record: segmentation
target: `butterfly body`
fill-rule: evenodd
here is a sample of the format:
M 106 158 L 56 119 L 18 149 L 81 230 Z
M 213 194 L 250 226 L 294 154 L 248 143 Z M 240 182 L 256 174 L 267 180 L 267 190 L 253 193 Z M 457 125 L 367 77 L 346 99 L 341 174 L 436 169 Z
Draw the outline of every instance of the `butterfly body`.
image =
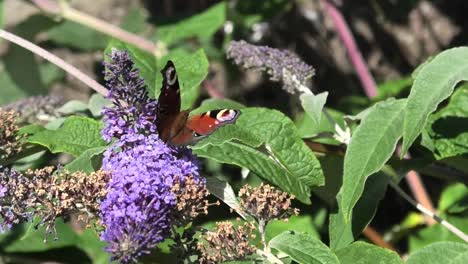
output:
M 198 115 L 194 115 L 190 116 L 188 110 L 180 111 L 181 100 L 180 95 L 180 88 L 175 67 L 171 60 L 168 62 L 162 71 L 163 79 L 161 91 L 158 102 L 157 122 L 158 132 L 161 139 L 171 145 L 178 146 L 192 145 L 211 134 L 218 128 L 227 124 L 235 123 L 240 114 L 240 110 L 228 109 L 221 109 L 209 111 Z

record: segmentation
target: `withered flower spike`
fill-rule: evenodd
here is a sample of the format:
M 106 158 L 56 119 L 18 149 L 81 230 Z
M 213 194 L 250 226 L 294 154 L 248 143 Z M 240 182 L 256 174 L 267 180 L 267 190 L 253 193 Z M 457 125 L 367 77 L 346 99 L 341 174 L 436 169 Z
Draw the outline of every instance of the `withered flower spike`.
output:
M 176 224 L 182 226 L 186 224 L 201 214 L 208 214 L 208 207 L 213 204 L 208 203 L 210 202 L 205 198 L 210 194 L 205 183 L 192 175 L 189 175 L 182 179 L 180 177 L 176 177 L 172 190 L 176 198 L 176 207 L 173 214 L 174 219 Z
M 256 227 L 250 223 L 245 223 L 236 227 L 230 222 L 218 222 L 216 230 L 215 232 L 209 231 L 202 235 L 202 237 L 207 243 L 199 242 L 197 247 L 200 252 L 199 262 L 209 264 L 214 263 L 218 263 L 233 260 L 244 260 L 255 252 L 256 248 L 255 246 L 249 244 L 249 239 L 256 237 L 253 233 Z
M 84 221 L 88 226 L 91 219 L 98 215 L 99 211 L 99 202 L 106 196 L 106 186 L 110 178 L 110 174 L 104 171 L 99 171 L 88 174 L 81 172 L 72 173 L 65 171 L 55 172 L 53 167 L 47 167 L 37 170 L 28 170 L 23 174 L 14 170 L 4 169 L 0 169 L 0 216 L 3 220 L 0 230 L 9 229 L 15 224 L 25 221 L 30 221 L 34 215 L 41 219 L 38 226 L 46 226 L 46 235 L 53 234 L 56 238 L 55 224 L 55 220 L 59 217 L 75 214 L 79 214 L 79 219 Z
M 252 187 L 246 184 L 239 192 L 240 205 L 245 211 L 256 219 L 259 225 L 259 231 L 262 237 L 263 244 L 266 248 L 265 230 L 268 222 L 275 219 L 287 221 L 291 215 L 298 215 L 300 209 L 292 208 L 291 205 L 294 196 L 281 191 L 267 184 L 262 183 L 259 187 Z
M 17 124 L 17 120 L 18 116 L 16 112 L 12 111 L 6 111 L 0 108 L 0 160 L 8 158 L 13 156 L 19 153 L 22 149 L 22 143 L 23 145 L 22 139 L 25 137 L 17 134 L 19 128 Z

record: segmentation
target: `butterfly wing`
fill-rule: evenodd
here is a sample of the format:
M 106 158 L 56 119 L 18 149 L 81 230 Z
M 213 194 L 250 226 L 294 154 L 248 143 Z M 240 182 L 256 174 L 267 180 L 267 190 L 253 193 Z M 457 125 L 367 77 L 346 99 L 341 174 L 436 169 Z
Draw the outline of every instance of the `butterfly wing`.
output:
M 157 120 L 157 124 L 159 136 L 162 140 L 173 146 L 184 146 L 194 144 L 212 133 L 218 128 L 224 125 L 235 122 L 240 114 L 240 111 L 231 109 L 222 109 L 209 111 L 201 114 L 189 117 L 189 111 L 180 111 L 181 105 L 180 88 L 178 79 L 176 69 L 172 61 L 168 61 L 166 65 L 161 72 L 163 76 L 162 89 L 158 101 Z
M 190 145 L 194 144 L 203 139 L 212 133 L 217 129 L 222 126 L 228 124 L 235 123 L 240 114 L 240 110 L 228 109 L 220 109 L 206 112 L 199 115 L 196 115 L 189 117 L 185 126 L 180 132 L 180 133 L 171 139 L 169 143 L 176 146 Z
M 161 91 L 158 99 L 157 120 L 157 126 L 159 135 L 162 140 L 167 141 L 176 134 L 184 127 L 188 117 L 188 112 L 183 114 L 180 111 L 181 104 L 180 89 L 177 73 L 173 62 L 169 60 L 166 65 L 161 71 L 163 78 Z

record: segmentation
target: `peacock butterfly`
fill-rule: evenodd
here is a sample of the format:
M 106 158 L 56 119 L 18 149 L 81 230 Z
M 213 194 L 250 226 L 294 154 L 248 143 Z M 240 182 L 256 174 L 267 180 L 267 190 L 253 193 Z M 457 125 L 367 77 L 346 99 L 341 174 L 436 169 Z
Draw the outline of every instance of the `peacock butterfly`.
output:
M 166 65 L 161 72 L 163 76 L 161 91 L 158 101 L 157 118 L 157 125 L 159 137 L 168 144 L 174 146 L 184 146 L 194 144 L 212 133 L 218 128 L 226 124 L 235 123 L 240 114 L 240 110 L 228 109 L 221 109 L 209 111 L 198 115 L 189 116 L 189 110 L 180 111 L 181 105 L 181 100 L 179 83 L 176 69 L 172 61 L 168 61 Z

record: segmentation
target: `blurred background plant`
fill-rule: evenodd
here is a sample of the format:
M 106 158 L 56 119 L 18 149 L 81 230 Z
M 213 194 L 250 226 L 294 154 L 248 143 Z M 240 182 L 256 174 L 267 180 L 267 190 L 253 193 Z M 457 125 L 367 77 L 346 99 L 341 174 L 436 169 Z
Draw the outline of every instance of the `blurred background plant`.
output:
M 231 162 L 232 157 L 222 156 L 222 148 L 201 143 L 193 149 L 202 158 L 200 175 L 228 181 L 236 193 L 246 184 L 257 186 L 265 180 L 297 196 L 293 206 L 300 208 L 301 214 L 292 216 L 288 222 L 272 220 L 259 236 L 237 236 L 241 240 L 250 239 L 259 249 L 264 247 L 259 240 L 269 240 L 288 229 L 304 232 L 330 246 L 342 263 L 351 263 L 341 249 L 358 239 L 386 247 L 404 257 L 436 241 L 462 242 L 460 238 L 420 214 L 395 191 L 386 184 L 410 172 L 401 187 L 427 208 L 435 210 L 460 229 L 467 233 L 468 166 L 467 87 L 463 85 L 429 117 L 420 142 L 411 149 L 411 158 L 402 161 L 393 156 L 383 169 L 362 182 L 363 194 L 351 202 L 353 225 L 351 229 L 337 219 L 336 202 L 343 177 L 343 154 L 351 132 L 357 131 L 355 121 L 364 119 L 361 111 L 389 98 L 407 98 L 421 65 L 443 50 L 468 43 L 468 21 L 464 12 L 468 7 L 467 1 L 386 0 L 382 1 L 267 0 L 263 1 L 234 0 L 220 1 L 79 0 L 4 0 L 0 2 L 2 28 L 36 44 L 66 61 L 100 83 L 105 84 L 103 63 L 112 47 L 128 50 L 146 83 L 150 97 L 158 97 L 161 80 L 159 72 L 169 58 L 175 62 L 182 82 L 182 109 L 197 108 L 194 112 L 216 108 L 266 107 L 246 110 L 244 120 L 254 120 L 257 115 L 279 122 L 285 127 L 297 126 L 269 137 L 259 152 L 269 154 L 261 164 L 265 169 L 252 170 L 242 161 Z M 22 142 L 7 143 L 15 148 L 0 151 L 2 165 L 21 171 L 63 164 L 71 171 L 84 170 L 89 173 L 100 168 L 100 158 L 107 145 L 97 135 L 79 149 L 66 147 L 74 138 L 60 138 L 63 146 L 54 145 L 46 131 L 61 131 L 54 135 L 70 133 L 85 125 L 93 131 L 101 128 L 99 124 L 88 124 L 84 117 L 100 120 L 102 107 L 109 105 L 108 101 L 78 79 L 25 49 L 3 40 L 0 44 L 0 90 L 1 124 L 6 124 L 3 133 Z M 56 222 L 57 241 L 42 243 L 44 232 L 34 230 L 33 224 L 23 224 L 0 236 L 0 256 L 7 263 L 53 261 L 67 263 L 108 263 L 109 256 L 102 250 L 104 244 L 92 230 L 86 229 L 72 216 Z M 210 207 L 210 212 L 196 220 L 197 225 L 217 232 L 203 234 L 209 242 L 216 240 L 222 230 L 237 232 L 232 224 L 238 216 L 230 207 L 249 220 L 249 214 L 229 203 L 225 188 L 216 193 L 219 183 L 206 183 L 212 194 L 227 203 L 217 207 Z M 277 60 L 264 60 L 261 65 L 236 61 L 243 49 L 233 40 L 285 50 Z M 271 155 L 281 161 L 300 159 L 287 152 L 303 150 L 302 138 L 319 159 L 307 154 L 298 168 L 287 164 L 284 170 L 268 163 Z M 167 241 L 142 261 L 166 263 L 173 261 L 170 249 L 176 248 Z M 299 181 L 287 186 L 282 185 L 290 175 L 288 171 L 311 182 L 298 192 Z M 283 247 L 287 234 L 272 241 L 271 249 L 287 252 Z M 274 139 L 292 134 L 297 137 L 283 145 Z M 259 129 L 249 140 L 255 141 L 258 134 L 267 134 L 269 128 Z M 300 79 L 286 72 L 293 63 L 300 65 L 293 68 Z M 14 136 L 8 131 L 18 129 L 12 122 L 12 117 L 20 128 L 18 135 Z M 250 245 L 242 244 L 249 253 L 256 252 Z M 370 245 L 353 243 L 353 250 Z M 281 54 L 259 47 L 258 52 Z M 314 171 L 314 177 L 310 177 L 300 170 Z M 269 109 L 279 110 L 295 122 L 276 112 Z M 258 70 L 243 70 L 235 64 L 250 68 Z M 246 225 L 244 229 L 254 233 L 254 229 Z M 256 53 L 248 53 L 243 55 L 252 58 Z M 347 26 L 353 39 L 347 38 Z M 210 204 L 216 200 L 210 195 Z

